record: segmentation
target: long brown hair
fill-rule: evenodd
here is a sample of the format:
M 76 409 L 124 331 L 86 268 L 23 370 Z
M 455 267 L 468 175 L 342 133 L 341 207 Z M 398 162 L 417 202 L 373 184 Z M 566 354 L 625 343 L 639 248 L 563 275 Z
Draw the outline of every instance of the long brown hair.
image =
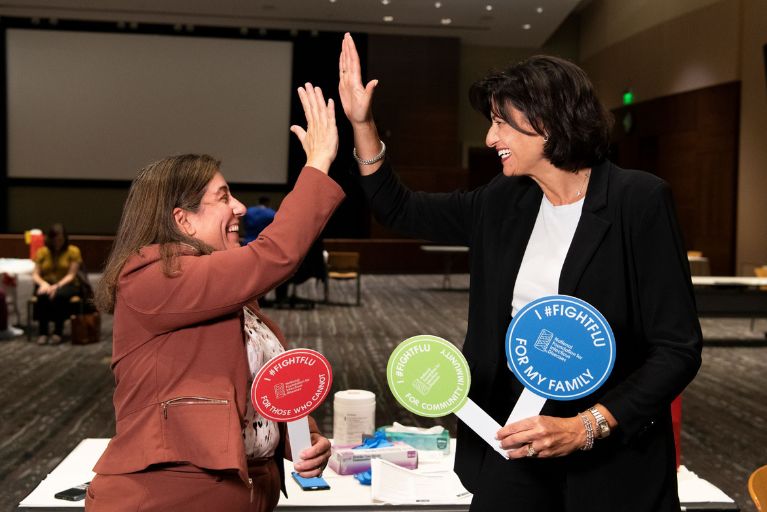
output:
M 62 223 L 55 223 L 49 227 L 45 237 L 44 244 L 49 250 L 53 260 L 55 262 L 62 253 L 66 252 L 70 244 L 67 231 Z M 59 249 L 56 245 L 55 240 L 58 235 L 63 236 L 63 243 Z
M 164 158 L 141 169 L 131 186 L 126 200 L 117 234 L 101 280 L 95 293 L 95 303 L 100 311 L 112 313 L 114 309 L 118 278 L 126 261 L 143 247 L 152 244 L 160 244 L 160 249 L 164 274 L 170 278 L 179 274 L 176 260 L 181 244 L 191 246 L 200 254 L 210 254 L 214 249 L 198 239 L 188 236 L 178 228 L 172 213 L 176 207 L 192 212 L 197 212 L 208 184 L 220 167 L 220 161 L 208 155 L 186 154 Z

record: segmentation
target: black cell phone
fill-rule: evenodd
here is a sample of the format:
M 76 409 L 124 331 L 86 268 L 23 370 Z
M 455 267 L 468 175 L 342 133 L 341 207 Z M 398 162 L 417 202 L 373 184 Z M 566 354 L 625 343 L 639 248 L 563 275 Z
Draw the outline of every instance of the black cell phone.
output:
M 70 501 L 79 501 L 84 499 L 86 495 L 87 489 L 90 482 L 82 484 L 57 493 L 53 496 L 57 499 L 60 499 Z
M 329 490 L 330 488 L 329 484 L 321 477 L 316 477 L 306 478 L 302 477 L 296 472 L 292 472 L 292 476 L 301 488 L 301 489 L 305 491 L 320 490 Z

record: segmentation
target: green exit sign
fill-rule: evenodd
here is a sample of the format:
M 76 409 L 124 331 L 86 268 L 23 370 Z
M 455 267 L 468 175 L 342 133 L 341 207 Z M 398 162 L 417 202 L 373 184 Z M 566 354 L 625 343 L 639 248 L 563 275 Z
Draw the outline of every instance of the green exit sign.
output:
M 623 104 L 625 105 L 629 105 L 633 103 L 634 101 L 634 96 L 632 91 L 628 90 L 623 93 Z

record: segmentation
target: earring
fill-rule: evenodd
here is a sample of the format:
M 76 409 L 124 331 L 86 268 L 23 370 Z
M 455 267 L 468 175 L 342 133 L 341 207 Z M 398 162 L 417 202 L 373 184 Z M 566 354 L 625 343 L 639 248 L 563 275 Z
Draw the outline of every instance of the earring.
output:
M 549 141 L 549 136 L 550 135 L 546 134 L 543 139 L 545 144 L 546 143 Z

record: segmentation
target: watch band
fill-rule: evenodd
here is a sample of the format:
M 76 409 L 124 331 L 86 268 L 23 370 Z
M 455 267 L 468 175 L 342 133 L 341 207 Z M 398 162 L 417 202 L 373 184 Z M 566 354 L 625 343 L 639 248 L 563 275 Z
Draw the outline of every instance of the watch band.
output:
M 602 439 L 607 437 L 610 435 L 611 431 L 609 424 L 606 419 L 596 407 L 592 407 L 588 409 L 594 418 L 596 422 L 597 428 L 597 439 Z

